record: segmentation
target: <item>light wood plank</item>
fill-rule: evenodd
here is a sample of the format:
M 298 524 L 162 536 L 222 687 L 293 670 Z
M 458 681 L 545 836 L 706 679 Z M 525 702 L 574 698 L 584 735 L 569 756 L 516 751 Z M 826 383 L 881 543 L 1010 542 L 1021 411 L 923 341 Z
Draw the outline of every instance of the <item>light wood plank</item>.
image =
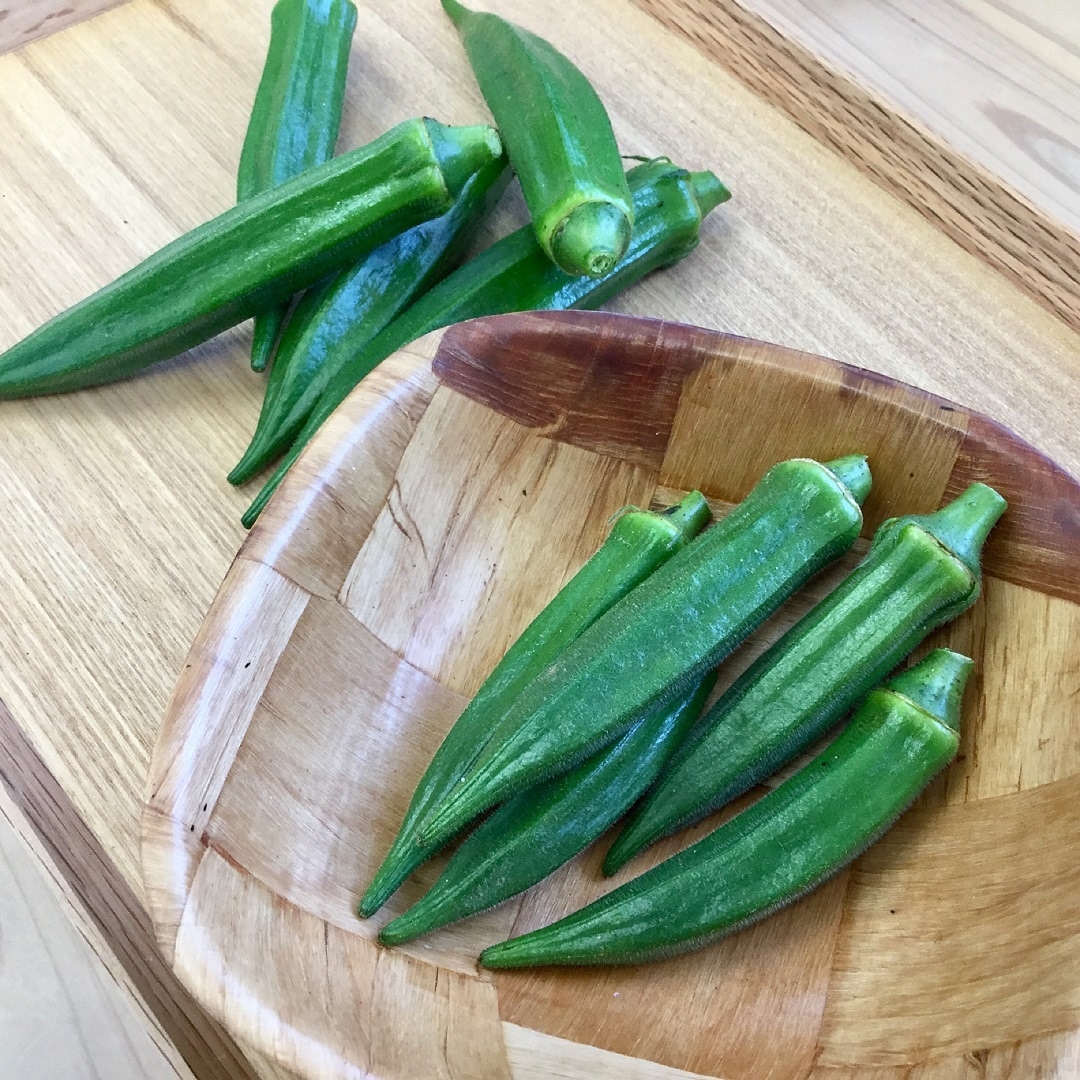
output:
M 874 91 L 898 111 L 917 121 L 1073 231 L 1080 231 L 1080 21 L 1071 5 L 1053 0 L 857 0 L 840 8 L 823 0 L 742 0 L 745 6 L 763 16 L 781 32 Z
M 18 48 L 35 40 L 58 32 L 80 21 L 94 16 L 119 5 L 125 0 L 10 0 L 0 6 L 0 54 Z

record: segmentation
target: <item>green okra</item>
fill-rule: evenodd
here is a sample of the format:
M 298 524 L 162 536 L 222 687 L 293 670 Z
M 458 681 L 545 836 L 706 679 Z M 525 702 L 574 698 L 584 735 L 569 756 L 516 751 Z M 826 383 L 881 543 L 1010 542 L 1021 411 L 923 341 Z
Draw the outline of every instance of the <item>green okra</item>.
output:
M 615 738 L 646 711 L 673 699 L 706 671 L 714 667 L 817 571 L 852 547 L 862 524 L 861 504 L 871 485 L 865 457 L 852 455 L 824 465 L 808 459 L 794 459 L 771 467 L 740 504 L 596 621 L 554 663 L 528 685 L 497 725 L 493 726 L 471 767 L 450 795 L 421 823 L 420 836 L 429 843 L 450 838 L 481 812 L 522 789 L 567 769 Z
M 709 520 L 708 504 L 699 492 L 692 492 L 663 514 L 636 510 L 620 515 L 601 548 L 594 554 L 522 633 L 480 688 L 440 745 L 417 787 L 396 838 L 361 901 L 359 911 L 364 918 L 376 912 L 407 876 L 444 845 L 424 843 L 417 835 L 417 827 L 431 809 L 439 804 L 460 780 L 487 733 L 529 682 L 561 653 L 564 648 L 603 613 L 680 550 Z
M 671 703 L 652 709 L 613 743 L 568 772 L 522 792 L 503 804 L 461 843 L 438 880 L 418 903 L 386 926 L 378 938 L 383 944 L 396 945 L 498 904 L 537 883 L 587 847 L 626 812 L 653 781 L 665 761 L 699 713 L 716 681 L 716 672 L 709 672 L 696 686 Z
M 467 181 L 448 213 L 401 233 L 322 285 L 307 292 L 294 311 L 279 344 L 254 435 L 245 453 L 228 477 L 230 483 L 241 484 L 284 452 L 295 440 L 319 398 L 340 369 L 400 313 L 450 271 L 462 257 L 479 220 L 505 188 L 510 178 L 505 158 L 494 159 Z
M 650 843 L 700 819 L 754 786 L 821 737 L 929 633 L 973 604 L 980 590 L 980 550 L 990 530 L 1005 509 L 1005 501 L 992 488 L 977 483 L 936 513 L 890 519 L 880 527 L 866 556 L 847 579 L 774 643 L 718 700 L 673 755 L 656 786 L 633 813 L 605 857 L 604 872 L 610 875 Z
M 640 963 L 702 947 L 791 903 L 834 875 L 878 839 L 957 753 L 961 695 L 973 662 L 944 648 L 868 695 L 837 739 L 796 774 L 703 839 L 571 915 L 548 926 L 486 949 L 479 959 L 486 967 Z
M 332 158 L 340 125 L 350 47 L 358 13 L 351 0 L 278 0 L 271 13 L 271 34 L 267 55 L 252 109 L 237 171 L 237 198 L 240 202 Z M 265 369 L 288 310 L 287 302 L 255 317 L 251 362 L 254 371 Z
M 442 0 L 443 7 L 459 31 L 478 84 L 503 138 L 512 165 L 519 179 L 541 248 L 562 269 L 570 275 L 604 276 L 623 257 L 629 244 L 634 220 L 634 207 L 608 113 L 588 80 L 570 60 L 541 38 L 493 14 L 469 11 L 455 0 Z
M 572 277 L 555 266 L 540 248 L 530 225 L 509 235 L 477 255 L 428 292 L 337 369 L 287 454 L 244 514 L 241 522 L 250 528 L 312 436 L 363 377 L 394 352 L 427 333 L 467 319 L 518 311 L 595 308 L 651 271 L 678 262 L 697 246 L 702 219 L 731 195 L 711 172 L 686 172 L 665 159 L 657 159 L 632 168 L 627 174 L 635 205 L 636 223 L 629 250 L 612 271 L 602 278 Z
M 155 362 L 177 354 L 278 303 L 414 225 L 446 212 L 470 176 L 503 153 L 496 131 L 485 125 L 452 129 L 429 119 L 402 122 L 378 139 L 248 199 L 174 241 L 107 286 L 58 315 L 0 355 L 0 399 L 69 391 L 125 378 Z

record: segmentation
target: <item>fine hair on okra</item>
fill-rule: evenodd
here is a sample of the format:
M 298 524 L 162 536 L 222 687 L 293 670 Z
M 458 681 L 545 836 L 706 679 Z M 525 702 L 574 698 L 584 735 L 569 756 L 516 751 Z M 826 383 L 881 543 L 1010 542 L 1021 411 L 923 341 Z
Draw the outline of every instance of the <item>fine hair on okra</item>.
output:
M 351 357 L 360 352 L 388 324 L 433 285 L 444 277 L 461 259 L 479 221 L 504 190 L 511 176 L 504 156 L 484 166 L 469 179 L 446 214 L 408 230 L 386 242 L 357 263 L 305 293 L 290 317 L 277 349 L 255 431 L 247 450 L 227 478 L 231 484 L 241 484 L 273 461 L 294 442 L 325 389 Z
M 643 848 L 682 827 L 691 825 L 760 782 L 823 735 L 933 630 L 973 605 L 980 591 L 980 555 L 984 541 L 1006 507 L 1005 500 L 991 487 L 976 483 L 936 513 L 891 519 L 880 526 L 864 559 L 844 581 L 774 643 L 722 695 L 674 753 L 657 784 L 633 812 L 604 859 L 604 873 L 612 874 Z
M 699 492 L 690 492 L 678 504 L 661 513 L 631 509 L 618 517 L 604 543 L 532 621 L 499 662 L 445 737 L 415 790 L 403 822 L 384 861 L 363 896 L 359 909 L 361 916 L 371 916 L 412 872 L 443 845 L 423 843 L 416 832 L 419 824 L 435 805 L 439 805 L 461 778 L 490 729 L 532 679 L 559 656 L 565 647 L 607 610 L 685 546 L 709 521 L 709 505 Z
M 417 904 L 386 926 L 379 935 L 383 944 L 398 944 L 498 904 L 537 883 L 587 847 L 626 812 L 656 776 L 666 759 L 696 718 L 716 681 L 716 672 L 709 672 L 700 682 L 671 703 L 650 710 L 617 740 L 568 772 L 519 793 L 488 816 L 457 848 L 439 879 Z
M 669 702 L 726 656 L 812 576 L 851 547 L 862 525 L 861 503 L 870 489 L 870 473 L 864 456 L 854 455 L 823 464 L 807 459 L 792 459 L 769 469 L 740 504 L 602 616 L 568 646 L 558 662 L 533 680 L 489 733 L 464 778 L 419 828 L 425 843 L 445 842 L 483 811 L 528 786 L 565 771 L 618 736 L 646 711 Z
M 503 154 L 497 131 L 485 125 L 451 128 L 429 119 L 404 121 L 369 144 L 339 156 L 244 201 L 170 243 L 112 283 L 53 318 L 0 355 L 0 399 L 70 391 L 125 378 L 159 360 L 174 356 L 261 312 L 350 263 L 402 231 L 448 211 L 458 193 L 476 171 Z
M 484 950 L 479 961 L 487 967 L 642 963 L 699 948 L 760 919 L 803 896 L 846 866 L 884 833 L 957 753 L 961 698 L 972 660 L 941 648 L 866 697 L 847 726 L 833 742 L 794 775 L 701 840 L 562 920 Z
M 443 7 L 459 32 L 479 86 L 503 138 L 543 251 L 567 274 L 602 277 L 625 255 L 634 223 L 634 207 L 610 119 L 598 95 L 581 71 L 550 43 L 496 15 L 471 11 L 455 0 L 442 0 Z
M 332 158 L 339 132 L 350 48 L 358 15 L 351 0 L 278 0 L 271 12 L 271 32 L 267 55 L 251 111 L 237 172 L 237 201 L 242 201 Z M 256 372 L 265 369 L 289 308 L 286 302 L 256 316 L 253 330 L 251 365 Z
M 698 245 L 701 222 L 714 209 L 731 195 L 712 172 L 688 172 L 662 157 L 636 166 L 626 174 L 635 206 L 636 222 L 630 246 L 618 264 L 602 278 L 574 277 L 559 269 L 541 249 L 531 225 L 515 231 L 476 255 L 411 305 L 365 346 L 356 352 L 335 350 L 335 359 L 327 361 L 335 371 L 290 448 L 242 517 L 243 526 L 250 528 L 307 443 L 355 386 L 383 360 L 419 337 L 450 324 L 484 316 L 523 311 L 597 307 L 652 271 L 678 262 Z

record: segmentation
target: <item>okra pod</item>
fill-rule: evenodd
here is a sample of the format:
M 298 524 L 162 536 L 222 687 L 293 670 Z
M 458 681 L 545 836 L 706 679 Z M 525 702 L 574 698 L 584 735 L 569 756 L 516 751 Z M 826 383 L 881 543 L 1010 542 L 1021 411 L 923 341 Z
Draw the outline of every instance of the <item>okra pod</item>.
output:
M 247 200 L 175 240 L 111 284 L 58 315 L 0 355 L 0 399 L 70 391 L 127 377 L 155 362 L 177 354 L 274 305 L 416 224 L 446 212 L 471 175 L 503 153 L 497 133 L 485 125 L 452 129 L 429 119 L 406 121 L 365 146 L 342 155 Z
M 600 277 L 609 272 L 627 251 L 634 222 L 634 208 L 610 119 L 594 88 L 575 65 L 546 41 L 493 14 L 471 12 L 455 0 L 442 0 L 443 7 L 459 31 L 476 79 L 506 145 L 508 156 L 519 179 L 541 248 L 566 274 Z
M 615 742 L 568 772 L 522 792 L 503 804 L 461 843 L 438 880 L 417 904 L 383 928 L 379 939 L 383 944 L 396 945 L 498 904 L 537 883 L 588 846 L 625 813 L 653 781 L 664 762 L 700 712 L 717 678 L 711 671 L 692 690 L 671 703 L 652 709 Z
M 518 311 L 594 308 L 651 271 L 679 261 L 697 246 L 701 221 L 731 195 L 711 172 L 688 173 L 665 159 L 657 159 L 632 168 L 627 175 L 635 204 L 636 224 L 628 252 L 610 273 L 600 279 L 568 276 L 551 262 L 540 248 L 530 225 L 497 241 L 430 290 L 357 353 L 342 363 L 313 409 L 296 440 L 241 519 L 245 527 L 250 527 L 312 436 L 366 374 L 394 352 L 427 333 L 466 319 Z
M 238 164 L 237 198 L 240 202 L 332 158 L 338 136 L 350 47 L 357 16 L 352 0 L 278 0 L 271 13 L 271 39 Z M 256 316 L 253 332 L 251 366 L 258 371 L 265 369 L 288 310 L 287 302 Z
M 374 913 L 415 868 L 443 846 L 442 842 L 426 843 L 417 836 L 417 827 L 431 809 L 441 803 L 460 780 L 491 728 L 533 678 L 558 656 L 566 646 L 622 597 L 636 587 L 696 535 L 709 519 L 708 504 L 699 492 L 692 492 L 663 514 L 634 510 L 619 517 L 602 546 L 527 627 L 490 674 L 440 745 L 415 791 L 396 839 L 361 901 L 359 911 L 364 918 Z
M 479 959 L 486 967 L 639 963 L 699 948 L 760 919 L 806 894 L 847 865 L 882 835 L 957 752 L 961 695 L 973 662 L 950 650 L 936 650 L 919 664 L 871 692 L 834 742 L 792 777 L 711 834 L 633 880 L 558 922 L 486 949 Z
M 505 188 L 510 178 L 505 158 L 498 158 L 471 176 L 447 213 L 390 239 L 359 262 L 322 285 L 308 291 L 296 307 L 279 344 L 254 435 L 245 453 L 228 477 L 230 483 L 241 484 L 280 455 L 294 441 L 324 390 L 342 367 L 400 313 L 450 271 L 462 257 L 479 220 Z
M 871 485 L 865 456 L 849 456 L 824 465 L 808 459 L 793 459 L 772 467 L 740 504 L 601 617 L 523 691 L 499 723 L 492 728 L 474 763 L 453 791 L 419 828 L 425 842 L 446 840 L 484 810 L 528 786 L 569 768 L 614 739 L 647 710 L 667 703 L 719 662 L 814 574 L 853 545 L 862 524 L 861 504 Z
M 1005 502 L 995 490 L 977 483 L 935 514 L 890 519 L 879 528 L 866 557 L 847 579 L 774 643 L 718 700 L 673 755 L 658 783 L 634 812 L 604 859 L 604 872 L 610 875 L 650 843 L 700 819 L 761 781 L 821 737 L 929 633 L 973 604 L 980 590 L 980 551 L 990 530 L 1005 509 Z

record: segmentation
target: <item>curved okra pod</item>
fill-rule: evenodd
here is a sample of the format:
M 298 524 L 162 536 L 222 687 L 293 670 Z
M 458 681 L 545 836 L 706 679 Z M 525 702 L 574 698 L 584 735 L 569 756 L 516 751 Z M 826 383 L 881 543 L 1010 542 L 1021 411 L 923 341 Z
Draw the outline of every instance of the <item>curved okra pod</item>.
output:
M 606 856 L 603 870 L 610 875 L 650 843 L 698 820 L 754 786 L 823 735 L 929 633 L 973 604 L 980 590 L 980 550 L 990 530 L 1006 508 L 1004 499 L 993 489 L 977 483 L 935 514 L 890 519 L 879 528 L 867 555 L 851 575 L 757 659 L 717 701 L 674 754 L 659 781 L 629 819 Z
M 284 452 L 295 440 L 319 398 L 341 367 L 415 300 L 449 272 L 461 258 L 480 218 L 503 191 L 510 178 L 505 158 L 496 159 L 471 176 L 447 213 L 417 226 L 389 240 L 352 267 L 306 293 L 293 312 L 277 350 L 255 432 L 245 453 L 228 477 L 230 483 L 241 484 Z
M 628 883 L 554 924 L 485 949 L 479 961 L 490 968 L 559 964 L 641 963 L 704 946 L 789 904 L 837 873 L 880 837 L 957 752 L 961 694 L 972 664 L 969 659 L 948 650 L 936 650 L 920 663 L 869 694 L 836 740 L 792 777 L 711 834 Z
M 701 222 L 716 206 L 730 198 L 728 191 L 711 172 L 688 173 L 665 159 L 657 159 L 632 168 L 627 175 L 635 204 L 636 224 L 630 246 L 622 260 L 604 278 L 572 277 L 555 266 L 540 248 L 530 225 L 510 234 L 477 255 L 420 298 L 359 351 L 333 363 L 336 371 L 283 460 L 242 517 L 243 526 L 250 527 L 313 435 L 364 376 L 394 352 L 427 333 L 467 319 L 519 311 L 598 307 L 611 297 L 654 270 L 678 262 L 697 246 Z
M 493 724 L 503 715 L 526 685 L 602 614 L 667 561 L 704 527 L 709 518 L 708 504 L 699 492 L 690 492 L 679 504 L 662 513 L 631 510 L 618 518 L 603 545 L 526 628 L 479 689 L 440 745 L 415 791 L 396 839 L 361 901 L 359 912 L 364 917 L 374 914 L 415 868 L 441 848 L 443 843 L 425 843 L 417 836 L 417 827 L 430 810 L 441 802 L 460 780 Z
M 471 175 L 503 153 L 497 133 L 488 126 L 450 128 L 431 120 L 417 119 L 401 123 L 381 137 L 249 199 L 177 239 L 110 284 L 51 320 L 0 355 L 0 399 L 69 391 L 117 380 L 194 346 L 285 299 L 408 228 L 446 212 Z
M 701 682 L 674 702 L 651 710 L 618 740 L 568 772 L 522 792 L 501 806 L 461 843 L 438 880 L 417 904 L 387 925 L 378 938 L 383 944 L 396 945 L 498 904 L 537 883 L 587 847 L 626 812 L 653 781 L 665 761 L 700 712 L 717 678 L 710 671 Z
M 670 701 L 706 671 L 714 667 L 807 580 L 853 545 L 862 524 L 861 504 L 871 485 L 865 457 L 852 455 L 824 465 L 808 459 L 793 459 L 772 467 L 738 506 L 600 618 L 520 694 L 514 705 L 490 732 L 473 765 L 450 795 L 419 828 L 427 843 L 448 839 L 482 811 L 530 785 L 568 769 L 615 738 L 646 711 Z
M 455 0 L 441 0 L 459 32 L 478 83 L 506 145 L 511 163 L 519 179 L 539 243 L 546 254 L 567 274 L 599 277 L 609 272 L 627 251 L 634 222 L 634 208 L 610 119 L 594 89 L 578 68 L 546 41 L 495 15 L 470 11 Z
M 271 34 L 267 56 L 255 98 L 239 162 L 237 177 L 237 198 L 240 202 L 332 158 L 339 130 L 350 46 L 358 15 L 351 0 L 278 0 L 271 13 Z M 251 365 L 256 372 L 265 369 L 289 307 L 285 303 L 256 316 L 253 333 Z

